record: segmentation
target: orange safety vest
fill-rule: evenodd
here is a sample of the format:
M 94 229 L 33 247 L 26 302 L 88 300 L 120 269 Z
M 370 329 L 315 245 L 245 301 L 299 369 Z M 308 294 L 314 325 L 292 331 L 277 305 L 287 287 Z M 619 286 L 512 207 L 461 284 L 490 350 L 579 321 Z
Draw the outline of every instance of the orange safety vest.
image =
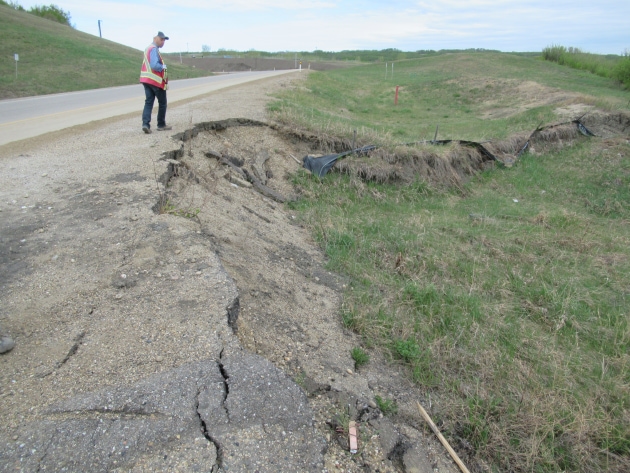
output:
M 158 72 L 151 69 L 150 64 L 150 54 L 152 49 L 156 47 L 153 43 L 146 48 L 140 74 L 140 82 L 150 84 L 158 87 L 162 89 L 166 89 L 166 84 L 168 83 L 168 79 L 166 76 L 165 71 Z M 158 49 L 157 53 L 160 61 L 163 65 L 163 61 Z

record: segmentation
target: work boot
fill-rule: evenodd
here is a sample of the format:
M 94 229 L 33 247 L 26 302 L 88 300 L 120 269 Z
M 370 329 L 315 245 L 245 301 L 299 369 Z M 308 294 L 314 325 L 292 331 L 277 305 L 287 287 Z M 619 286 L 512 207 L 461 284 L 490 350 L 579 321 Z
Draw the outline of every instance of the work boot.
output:
M 157 130 L 159 131 L 163 131 L 172 130 L 172 126 L 165 125 L 161 127 L 158 126 Z
M 143 132 L 146 134 L 151 134 L 152 132 L 149 126 L 144 125 L 142 128 Z
M 11 337 L 5 335 L 1 335 L 0 338 L 0 354 L 2 354 L 10 351 L 14 348 L 15 344 L 15 343 Z

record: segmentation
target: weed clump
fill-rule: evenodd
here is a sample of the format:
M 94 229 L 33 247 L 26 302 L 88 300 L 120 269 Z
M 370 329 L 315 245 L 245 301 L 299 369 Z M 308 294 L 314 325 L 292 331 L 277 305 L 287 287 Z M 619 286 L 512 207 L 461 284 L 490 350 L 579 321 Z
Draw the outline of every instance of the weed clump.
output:
M 370 358 L 367 352 L 365 352 L 361 347 L 356 347 L 351 350 L 351 356 L 355 363 L 355 368 L 359 368 L 369 362 Z
M 384 415 L 395 415 L 398 411 L 398 406 L 395 400 L 387 399 L 383 398 L 377 394 L 375 397 L 375 401 L 378 407 Z

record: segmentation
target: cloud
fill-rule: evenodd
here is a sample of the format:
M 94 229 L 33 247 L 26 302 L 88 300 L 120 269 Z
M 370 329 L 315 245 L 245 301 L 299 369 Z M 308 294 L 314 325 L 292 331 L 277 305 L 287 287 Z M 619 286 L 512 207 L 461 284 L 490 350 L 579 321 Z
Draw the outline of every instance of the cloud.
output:
M 282 0 L 215 0 L 211 1 L 197 0 L 179 0 L 176 2 L 159 0 L 154 4 L 164 7 L 173 7 L 177 9 L 195 9 L 201 11 L 219 11 L 228 12 L 232 11 L 241 12 L 268 10 L 292 11 L 307 10 L 317 10 L 335 8 L 338 2 L 334 2 L 317 0 L 304 0 L 299 2 Z
M 629 47 L 627 20 L 630 16 L 630 3 L 625 0 L 601 0 L 597 3 L 580 0 L 531 1 L 499 0 L 446 0 L 439 2 L 408 0 L 392 0 L 385 2 L 374 0 L 305 0 L 300 2 L 280 0 L 117 0 L 92 1 L 64 0 L 63 10 L 69 11 L 78 30 L 98 35 L 97 20 L 103 20 L 103 37 L 142 50 L 159 29 L 171 37 L 164 50 L 172 51 L 199 51 L 203 43 L 215 49 L 220 48 L 243 50 L 290 51 L 321 49 L 336 51 L 344 49 L 381 49 L 393 47 L 403 50 L 484 48 L 506 51 L 539 51 L 552 44 L 578 47 L 589 52 L 618 54 Z M 21 0 L 26 9 L 40 1 Z

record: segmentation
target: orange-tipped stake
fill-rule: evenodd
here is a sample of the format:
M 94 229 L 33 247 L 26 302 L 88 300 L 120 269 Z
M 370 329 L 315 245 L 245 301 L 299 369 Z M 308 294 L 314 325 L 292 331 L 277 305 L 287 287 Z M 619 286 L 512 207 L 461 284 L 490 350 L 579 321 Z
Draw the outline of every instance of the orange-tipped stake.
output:
M 352 422 L 349 422 L 349 449 L 351 454 L 356 454 L 358 450 L 358 446 L 357 429 L 356 424 L 354 421 L 350 421 Z

